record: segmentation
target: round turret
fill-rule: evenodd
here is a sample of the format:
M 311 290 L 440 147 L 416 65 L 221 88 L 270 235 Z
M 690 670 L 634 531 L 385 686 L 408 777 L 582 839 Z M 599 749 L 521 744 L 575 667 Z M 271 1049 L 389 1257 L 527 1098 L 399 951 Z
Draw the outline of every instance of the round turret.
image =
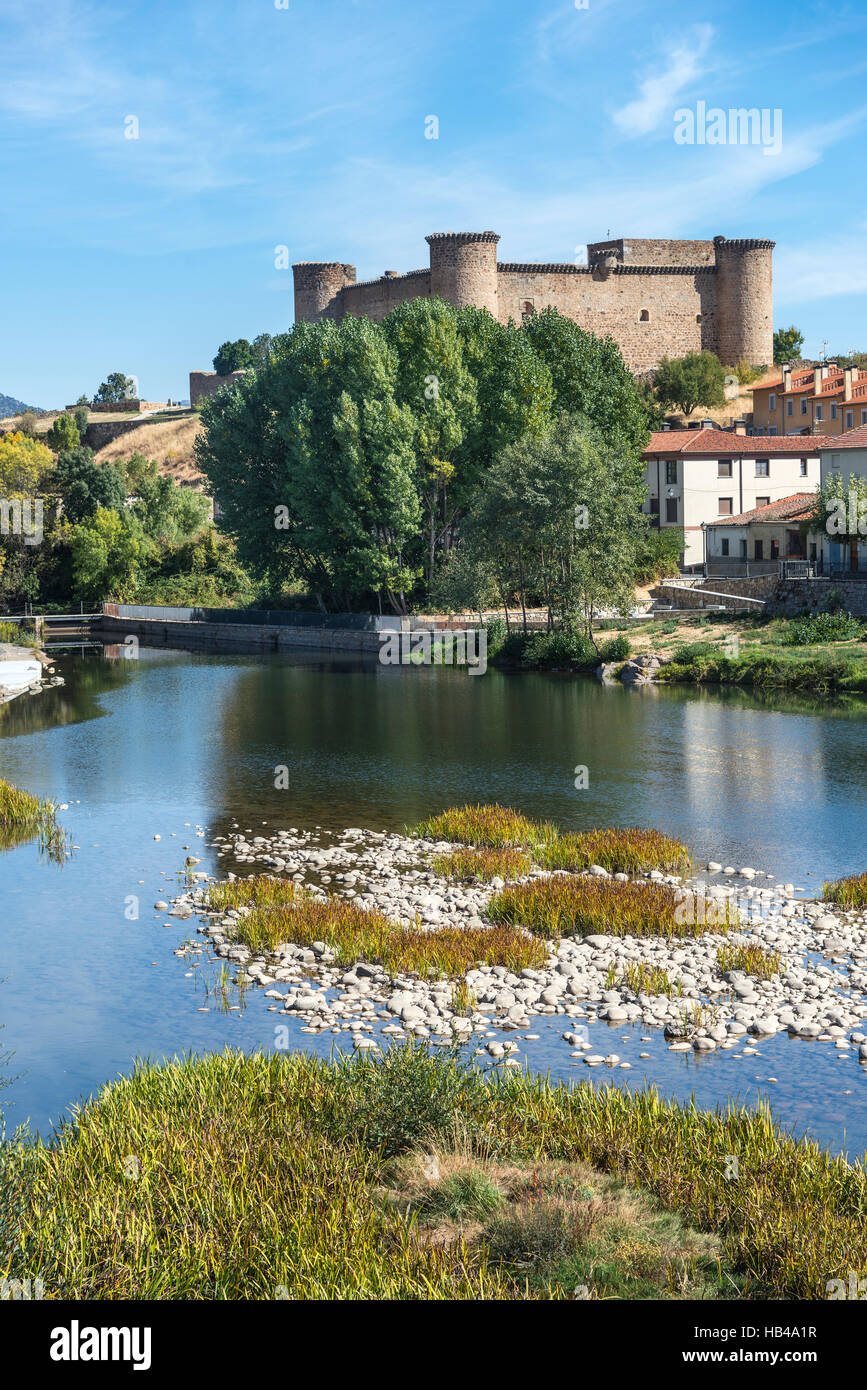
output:
M 472 305 L 488 309 L 494 317 L 498 316 L 497 261 L 498 234 L 491 231 L 476 233 L 437 233 L 426 236 L 430 249 L 430 293 L 457 307 Z
M 718 235 L 714 240 L 717 275 L 717 353 L 724 364 L 734 366 L 742 357 L 754 365 L 769 365 L 773 360 L 772 264 L 773 241 L 757 239 L 728 239 Z
M 339 317 L 337 298 L 344 285 L 355 283 L 356 271 L 354 266 L 336 262 L 302 262 L 293 264 L 295 320 L 314 322 L 320 319 Z

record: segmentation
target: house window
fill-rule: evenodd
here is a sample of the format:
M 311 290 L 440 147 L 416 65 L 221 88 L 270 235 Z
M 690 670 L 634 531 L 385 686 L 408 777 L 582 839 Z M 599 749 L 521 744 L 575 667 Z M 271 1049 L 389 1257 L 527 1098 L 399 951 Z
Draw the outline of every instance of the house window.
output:
M 776 539 L 772 539 L 770 545 L 770 556 L 771 560 L 775 560 L 779 558 L 779 541 Z
M 763 540 L 754 540 L 754 559 L 760 562 L 763 558 Z
M 850 409 L 845 412 L 845 422 L 847 430 L 853 428 L 854 424 L 854 411 Z
M 645 308 L 640 311 L 640 322 L 650 322 L 650 313 L 648 309 Z
M 768 400 L 768 408 L 769 412 L 776 412 L 777 398 L 775 392 L 770 392 Z
M 815 419 L 820 422 L 823 418 L 823 408 L 822 404 L 817 404 L 815 411 Z
M 678 502 L 677 498 L 666 498 L 666 521 L 669 523 L 676 523 L 678 520 Z
M 718 477 L 723 477 L 728 478 L 732 477 L 732 460 L 718 460 Z
M 677 460 L 668 460 L 665 465 L 666 471 L 666 483 L 670 485 L 676 484 L 678 480 L 677 473 Z
M 778 430 L 776 426 L 768 426 L 768 436 L 775 436 L 778 434 Z
M 800 401 L 800 412 L 803 416 L 808 414 L 808 401 L 806 397 L 802 397 Z
M 748 546 L 747 541 L 744 537 L 740 541 L 740 555 L 742 559 L 746 559 L 748 554 Z
M 755 463 L 755 477 L 769 477 L 769 459 L 757 459 Z
M 755 506 L 758 508 L 763 507 L 770 505 L 770 497 L 764 496 L 756 498 Z
M 838 407 L 836 403 L 832 403 L 830 409 L 830 414 L 832 419 L 838 419 Z
M 800 458 L 800 476 L 804 477 L 808 475 L 808 460 L 805 458 Z
M 721 538 L 721 555 L 725 557 L 729 556 L 729 538 Z
M 718 515 L 733 515 L 733 499 L 730 497 L 722 497 L 718 499 Z
M 651 497 L 650 502 L 650 514 L 658 516 L 660 511 L 660 503 L 658 497 Z
M 786 401 L 786 413 L 789 417 L 793 416 L 794 412 L 794 402 L 791 398 Z

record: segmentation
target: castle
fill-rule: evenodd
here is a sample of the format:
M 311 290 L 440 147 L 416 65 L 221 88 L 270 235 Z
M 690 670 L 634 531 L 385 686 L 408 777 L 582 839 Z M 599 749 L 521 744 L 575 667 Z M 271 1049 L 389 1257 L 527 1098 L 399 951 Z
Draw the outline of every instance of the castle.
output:
M 500 322 L 520 321 L 550 305 L 598 336 L 611 336 L 619 345 L 629 369 L 637 376 L 651 371 L 662 356 L 680 356 L 693 350 L 711 350 L 728 366 L 743 358 L 755 365 L 772 363 L 772 241 L 757 239 L 670 240 L 666 239 L 610 240 L 587 245 L 587 264 L 510 263 L 497 261 L 498 234 L 486 231 L 477 233 L 434 233 L 428 236 L 430 267 L 401 273 L 391 270 L 376 279 L 357 282 L 355 266 L 338 262 L 297 262 L 293 267 L 296 322 L 364 315 L 379 321 L 400 304 L 419 297 L 438 296 L 456 307 L 474 305 L 488 309 Z

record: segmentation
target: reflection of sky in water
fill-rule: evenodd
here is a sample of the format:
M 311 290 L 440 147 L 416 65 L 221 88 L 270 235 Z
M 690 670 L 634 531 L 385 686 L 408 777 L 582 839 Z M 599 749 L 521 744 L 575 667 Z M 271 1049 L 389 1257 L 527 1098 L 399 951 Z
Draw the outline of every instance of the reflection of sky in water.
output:
M 751 865 L 814 891 L 824 878 L 862 867 L 865 813 L 864 720 L 844 710 L 820 716 L 808 707 L 781 713 L 748 696 L 677 690 L 604 690 L 591 681 L 495 673 L 479 679 L 449 670 L 390 670 L 349 659 L 215 657 L 144 651 L 139 662 L 68 659 L 68 686 L 5 707 L 0 718 L 0 774 L 31 790 L 73 803 L 63 818 L 80 848 L 63 871 L 39 862 L 33 846 L 0 857 L 0 978 L 3 1047 L 14 1049 L 11 1122 L 30 1116 L 43 1129 L 73 1101 L 131 1065 L 132 1057 L 239 1044 L 272 1046 L 275 1020 L 257 991 L 243 1015 L 201 1012 L 201 972 L 172 956 L 171 948 L 195 933 L 195 922 L 181 923 L 153 911 L 153 902 L 172 895 L 187 843 L 211 870 L 217 861 L 185 821 L 224 831 L 235 815 L 244 829 L 269 825 L 397 828 L 451 802 L 498 800 L 572 827 L 611 823 L 655 825 L 684 839 L 701 858 Z M 651 1044 L 639 1044 L 641 1030 L 592 1026 L 593 1046 L 632 1062 L 631 1072 L 575 1066 L 560 1035 L 569 1025 L 559 1018 L 534 1020 L 533 1064 L 563 1078 L 641 1086 L 645 1074 L 663 1089 L 710 1105 L 734 1093 L 752 1102 L 761 1088 L 785 1123 L 853 1153 L 867 1146 L 864 1070 L 853 1057 L 841 1062 L 832 1045 L 790 1041 L 785 1035 L 759 1044 L 761 1058 L 670 1053 L 656 1030 Z M 328 1053 L 334 1038 L 297 1034 L 299 1043 Z M 588 791 L 574 790 L 574 767 L 581 762 L 591 771 Z M 275 791 L 274 768 L 288 765 L 290 789 Z M 130 894 L 141 898 L 138 921 L 124 916 Z

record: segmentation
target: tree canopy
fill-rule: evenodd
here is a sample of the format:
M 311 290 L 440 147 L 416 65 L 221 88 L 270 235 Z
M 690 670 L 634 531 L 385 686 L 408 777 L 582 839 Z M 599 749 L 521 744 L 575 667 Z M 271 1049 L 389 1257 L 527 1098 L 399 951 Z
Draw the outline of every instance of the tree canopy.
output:
M 347 609 L 377 601 L 405 613 L 412 598 L 427 592 L 449 565 L 475 501 L 504 449 L 549 437 L 561 417 L 580 418 L 600 442 L 593 447 L 636 462 L 647 437 L 647 409 L 614 343 L 591 336 L 551 309 L 523 326 L 499 323 L 485 309 L 455 309 L 439 299 L 418 299 L 399 307 L 381 323 L 362 318 L 296 324 L 291 332 L 273 339 L 253 370 L 202 405 L 204 432 L 196 447 L 199 464 L 221 509 L 221 524 L 236 540 L 241 559 L 272 589 L 298 578 L 325 609 Z

